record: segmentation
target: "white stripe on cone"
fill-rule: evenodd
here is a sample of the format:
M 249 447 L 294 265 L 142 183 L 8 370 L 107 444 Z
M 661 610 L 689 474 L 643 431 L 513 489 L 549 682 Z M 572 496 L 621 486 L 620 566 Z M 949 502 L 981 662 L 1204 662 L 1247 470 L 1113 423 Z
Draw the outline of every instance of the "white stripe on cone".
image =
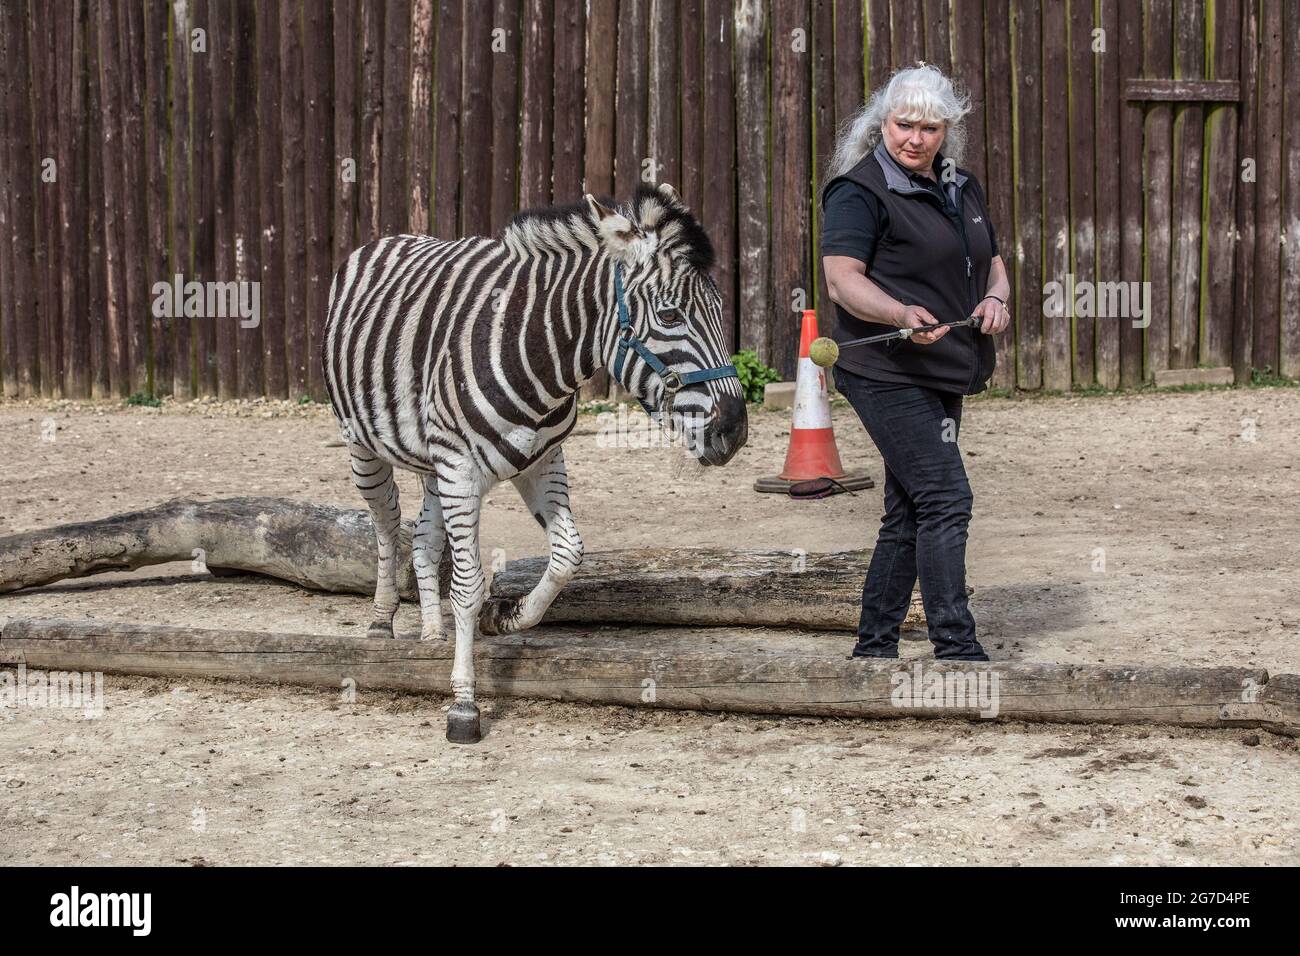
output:
M 793 429 L 818 429 L 831 427 L 831 419 L 828 392 L 825 377 L 825 370 L 817 365 L 808 357 L 801 357 L 798 364 L 793 415 Z

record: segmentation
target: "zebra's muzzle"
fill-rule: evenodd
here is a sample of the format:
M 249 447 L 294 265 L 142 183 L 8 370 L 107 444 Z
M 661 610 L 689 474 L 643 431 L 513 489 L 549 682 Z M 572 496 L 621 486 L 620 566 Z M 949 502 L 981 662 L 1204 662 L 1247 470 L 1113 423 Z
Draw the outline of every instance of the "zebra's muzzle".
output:
M 747 441 L 747 409 L 743 400 L 734 396 L 721 395 L 716 397 L 711 422 L 704 428 L 700 460 L 703 464 L 719 466 L 726 464 Z

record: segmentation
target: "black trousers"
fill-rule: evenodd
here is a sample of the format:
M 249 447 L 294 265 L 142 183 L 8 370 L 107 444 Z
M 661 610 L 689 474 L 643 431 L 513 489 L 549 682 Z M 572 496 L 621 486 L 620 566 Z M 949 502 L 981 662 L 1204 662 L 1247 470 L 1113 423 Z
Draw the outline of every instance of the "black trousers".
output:
M 864 588 L 855 656 L 897 658 L 899 633 L 918 576 L 930 636 L 936 658 L 954 660 L 986 660 L 967 601 L 965 583 L 965 553 L 973 496 L 957 442 L 964 397 L 920 386 L 876 381 L 836 367 L 834 373 L 837 387 L 854 408 L 882 456 L 885 466 L 884 513 Z

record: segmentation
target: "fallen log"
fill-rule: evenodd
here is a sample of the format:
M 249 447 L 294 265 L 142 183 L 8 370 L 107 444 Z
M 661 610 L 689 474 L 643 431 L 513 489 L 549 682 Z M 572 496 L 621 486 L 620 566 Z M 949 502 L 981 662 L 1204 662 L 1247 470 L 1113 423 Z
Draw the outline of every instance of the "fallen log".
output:
M 239 572 L 261 575 L 322 591 L 373 594 L 376 576 L 376 544 L 369 512 L 275 497 L 238 497 L 211 501 L 177 499 L 149 509 L 0 538 L 0 593 L 48 584 L 57 580 L 181 561 L 191 561 L 196 571 Z M 404 522 L 398 554 L 399 588 L 404 597 L 417 596 L 410 558 L 411 522 Z
M 369 512 L 277 497 L 239 497 L 212 501 L 174 500 L 156 507 L 101 519 L 0 537 L 0 594 L 48 584 L 63 579 L 180 561 L 192 561 L 196 571 L 255 574 L 322 591 L 372 595 L 376 572 L 375 538 Z M 625 622 L 661 624 L 791 627 L 849 632 L 856 630 L 870 550 L 807 554 L 801 551 L 704 549 L 636 549 L 588 553 L 574 578 L 551 606 L 543 622 Z M 491 597 L 521 597 L 539 580 L 548 560 L 544 556 L 510 561 L 492 577 Z M 399 594 L 408 601 L 418 599 L 410 558 L 412 523 L 404 521 L 397 556 Z M 924 614 L 917 593 L 903 627 L 924 628 Z M 444 551 L 441 573 L 443 595 L 448 594 L 450 552 Z
M 846 657 L 843 635 L 783 630 L 576 627 L 551 626 L 478 641 L 474 653 L 479 694 L 642 707 L 771 714 L 870 718 L 935 717 L 1117 724 L 1164 724 L 1188 727 L 1257 727 L 1292 736 L 1300 735 L 1300 680 L 1294 674 L 1270 678 L 1264 669 L 1045 664 L 1008 662 L 868 661 Z M 209 630 L 96 621 L 14 620 L 0 628 L 0 663 L 36 670 L 81 671 L 191 678 L 247 679 L 321 687 L 447 693 L 453 649 L 451 642 Z M 936 679 L 943 689 L 930 698 Z
M 861 593 L 871 555 L 870 549 L 808 554 L 802 551 L 696 548 L 688 549 L 633 549 L 588 553 L 575 576 L 558 595 L 543 618 L 543 624 L 606 622 L 799 628 L 809 630 L 856 631 L 861 611 Z M 492 579 L 490 592 L 493 597 L 517 598 L 529 592 L 546 568 L 546 556 L 509 561 Z M 924 627 L 924 615 L 919 594 L 915 592 L 904 628 Z

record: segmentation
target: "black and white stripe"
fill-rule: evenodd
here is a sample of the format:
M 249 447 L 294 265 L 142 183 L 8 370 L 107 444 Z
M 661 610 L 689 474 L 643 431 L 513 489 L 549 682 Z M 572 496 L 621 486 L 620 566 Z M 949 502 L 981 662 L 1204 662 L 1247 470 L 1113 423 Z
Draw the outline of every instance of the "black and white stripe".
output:
M 499 237 L 448 241 L 409 234 L 379 239 L 355 251 L 334 275 L 322 355 L 328 394 L 348 441 L 354 479 L 374 516 L 379 548 L 379 573 L 371 633 L 389 634 L 397 603 L 395 556 L 400 514 L 394 467 L 423 475 L 423 503 L 413 549 L 425 640 L 442 636 L 436 572 L 445 542 L 451 542 L 453 565 L 451 593 L 457 636 L 453 686 L 458 703 L 473 704 L 472 640 L 485 594 L 477 535 L 481 498 L 498 482 L 511 479 L 550 540 L 550 566 L 532 594 L 483 615 L 484 630 L 509 631 L 534 625 L 582 560 L 582 545 L 569 505 L 561 443 L 575 424 L 577 389 L 612 361 L 619 337 L 613 273 L 621 265 L 627 306 L 636 332 L 665 364 L 682 372 L 723 365 L 728 359 L 722 328 L 722 301 L 709 273 L 713 251 L 704 230 L 668 186 L 639 188 L 630 207 L 616 211 L 588 196 L 581 203 L 518 214 Z M 690 452 L 707 464 L 723 464 L 746 440 L 744 400 L 737 379 L 726 378 L 684 387 L 672 403 L 671 422 L 684 431 Z M 635 395 L 657 406 L 664 383 L 635 355 L 624 366 L 622 384 Z

